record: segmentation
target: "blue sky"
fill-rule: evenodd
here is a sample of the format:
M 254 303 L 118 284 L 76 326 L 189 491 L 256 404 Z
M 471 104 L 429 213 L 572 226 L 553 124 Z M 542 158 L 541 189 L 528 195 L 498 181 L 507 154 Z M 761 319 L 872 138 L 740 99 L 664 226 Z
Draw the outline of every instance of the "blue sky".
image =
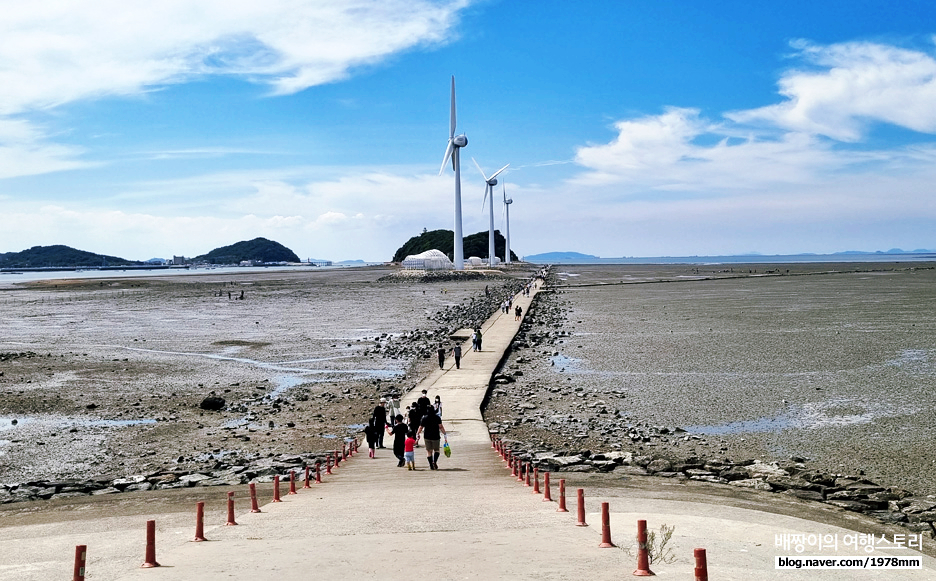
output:
M 470 139 L 462 153 L 464 233 L 488 229 L 481 202 L 485 186 L 470 160 L 473 156 L 489 173 L 510 162 L 502 177 L 511 205 L 511 245 L 519 256 L 568 249 L 606 257 L 934 248 L 936 157 L 936 7 L 930 2 L 699 2 L 653 1 L 435 2 L 424 0 L 265 2 L 168 0 L 144 11 L 118 1 L 20 3 L 0 0 L 0 252 L 56 243 L 133 259 L 201 254 L 215 247 L 260 236 L 280 241 L 305 258 L 386 260 L 406 239 L 424 229 L 453 228 L 453 173 L 437 176 L 448 136 L 449 82 L 456 75 L 459 129 Z

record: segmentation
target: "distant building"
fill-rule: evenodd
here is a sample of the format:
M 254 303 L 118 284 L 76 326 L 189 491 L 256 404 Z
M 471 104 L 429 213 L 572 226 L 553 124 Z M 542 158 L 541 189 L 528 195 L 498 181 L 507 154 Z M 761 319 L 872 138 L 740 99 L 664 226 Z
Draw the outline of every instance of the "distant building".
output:
M 451 260 L 443 253 L 436 249 L 432 249 L 419 254 L 407 256 L 402 263 L 403 269 L 414 270 L 451 270 L 455 268 Z
M 172 265 L 184 265 L 185 263 L 185 257 L 183 256 L 175 256 L 174 254 L 172 261 Z

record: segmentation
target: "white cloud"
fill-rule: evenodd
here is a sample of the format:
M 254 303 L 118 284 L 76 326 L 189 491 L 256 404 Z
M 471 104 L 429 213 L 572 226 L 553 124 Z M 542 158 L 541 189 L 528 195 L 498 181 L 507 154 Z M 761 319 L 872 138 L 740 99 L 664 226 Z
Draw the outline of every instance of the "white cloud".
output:
M 128 95 L 204 75 L 236 75 L 270 85 L 273 93 L 286 94 L 346 77 L 354 67 L 373 64 L 387 57 L 412 48 L 445 42 L 467 0 L 436 1 L 428 0 L 344 0 L 268 1 L 228 0 L 169 0 L 143 5 L 114 0 L 78 3 L 67 0 L 49 0 L 41 2 L 3 2 L 0 30 L 0 114 L 8 114 L 106 95 Z
M 0 117 L 0 179 L 19 176 L 33 175 L 94 165 L 76 159 L 81 153 L 81 149 L 47 142 L 42 133 L 27 121 Z
M 247 0 L 165 0 L 144 5 L 116 0 L 17 2 L 2 0 L 0 8 L 0 179 L 84 167 L 78 149 L 51 144 L 29 122 L 10 118 L 84 99 L 141 94 L 168 85 L 211 75 L 237 76 L 270 87 L 271 94 L 288 94 L 347 77 L 355 68 L 373 65 L 402 51 L 447 42 L 460 12 L 470 0 L 341 0 L 268 0 L 264 3 Z M 28 139 L 11 134 L 11 128 L 33 133 Z
M 936 133 L 936 59 L 928 53 L 868 42 L 853 42 L 824 46 L 798 41 L 792 45 L 798 50 L 798 55 L 815 70 L 792 70 L 785 73 L 779 82 L 780 92 L 787 100 L 781 103 L 751 110 L 732 113 L 727 116 L 738 123 L 763 122 L 786 130 L 826 136 L 839 141 L 853 142 L 861 139 L 866 126 L 873 122 L 888 123 L 923 133 Z

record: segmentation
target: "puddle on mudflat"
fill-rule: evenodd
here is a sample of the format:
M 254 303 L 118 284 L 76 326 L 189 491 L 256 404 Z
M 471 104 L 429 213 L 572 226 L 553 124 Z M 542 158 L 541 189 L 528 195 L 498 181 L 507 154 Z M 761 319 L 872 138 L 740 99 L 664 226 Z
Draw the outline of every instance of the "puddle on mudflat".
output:
M 553 367 L 553 370 L 557 372 L 562 371 L 578 371 L 581 360 L 563 355 L 560 354 L 549 358 Z
M 696 425 L 683 427 L 687 432 L 704 435 L 725 435 L 747 433 L 768 433 L 791 429 L 801 429 L 808 430 L 870 423 L 880 418 L 914 414 L 919 412 L 918 408 L 902 406 L 893 406 L 885 402 L 870 402 L 854 399 L 837 399 L 823 402 L 816 402 L 800 405 L 790 405 L 786 412 L 772 416 L 717 425 Z

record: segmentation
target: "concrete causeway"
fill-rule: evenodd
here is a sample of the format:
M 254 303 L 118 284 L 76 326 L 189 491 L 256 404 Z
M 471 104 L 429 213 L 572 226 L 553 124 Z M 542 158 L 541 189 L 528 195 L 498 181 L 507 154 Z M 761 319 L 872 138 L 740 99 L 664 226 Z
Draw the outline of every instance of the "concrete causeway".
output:
M 190 542 L 194 532 L 194 504 L 189 514 L 110 517 L 91 510 L 67 520 L 9 527 L 0 521 L 0 580 L 67 579 L 76 544 L 88 544 L 88 580 L 155 580 L 204 581 L 228 579 L 295 581 L 314 579 L 538 579 L 618 579 L 630 577 L 636 566 L 634 543 L 637 519 L 646 519 L 652 531 L 664 523 L 676 527 L 671 543 L 677 560 L 650 566 L 660 578 L 693 579 L 693 547 L 706 547 L 711 580 L 936 579 L 936 560 L 911 550 L 876 550 L 873 554 L 841 546 L 843 537 L 862 530 L 863 516 L 847 515 L 791 498 L 738 491 L 731 494 L 709 494 L 720 487 L 682 484 L 655 478 L 631 478 L 624 486 L 609 486 L 606 478 L 567 474 L 578 483 L 567 491 L 569 513 L 557 513 L 557 502 L 548 502 L 513 478 L 492 445 L 480 409 L 491 380 L 520 325 L 512 313 L 495 313 L 483 326 L 483 351 L 477 354 L 464 344 L 461 369 L 455 369 L 452 358 L 424 379 L 401 403 L 411 403 L 425 388 L 430 398 L 440 395 L 452 458 L 439 457 L 439 471 L 429 471 L 423 447 L 416 450 L 417 472 L 398 467 L 390 449 L 379 449 L 375 459 L 368 458 L 365 448 L 318 484 L 287 496 L 288 484 L 282 485 L 282 503 L 269 503 L 271 484 L 261 485 L 262 513 L 250 514 L 246 486 L 236 486 L 238 526 L 224 526 L 222 497 L 230 488 L 203 491 L 212 504 L 206 520 L 206 542 Z M 775 556 L 800 556 L 794 550 L 775 547 L 775 536 L 787 533 L 838 534 L 839 550 L 808 550 L 802 554 L 820 557 L 921 557 L 923 570 L 848 571 L 844 570 L 774 570 Z M 145 520 L 157 519 L 157 568 L 143 569 Z M 621 548 L 601 548 L 600 502 L 610 503 L 612 540 Z M 585 487 L 588 528 L 575 526 L 575 489 Z M 790 515 L 796 512 L 854 523 L 849 529 Z M 518 295 L 515 301 L 527 314 L 532 297 Z M 566 473 L 552 473 L 552 497 L 558 499 L 557 482 Z

